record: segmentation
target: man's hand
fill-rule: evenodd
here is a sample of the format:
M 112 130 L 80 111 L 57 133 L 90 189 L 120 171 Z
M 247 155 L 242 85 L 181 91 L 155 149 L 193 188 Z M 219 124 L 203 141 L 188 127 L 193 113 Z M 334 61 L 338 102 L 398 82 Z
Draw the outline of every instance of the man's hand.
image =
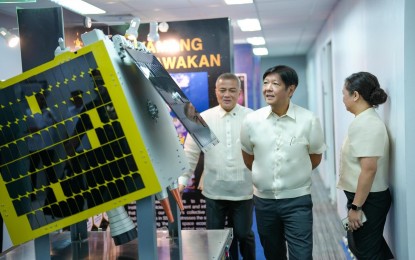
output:
M 322 154 L 309 154 L 312 166 L 312 169 L 315 169 L 320 163 L 322 158 Z
M 185 186 L 181 184 L 179 184 L 179 190 L 181 197 L 183 193 L 183 192 L 185 188 Z

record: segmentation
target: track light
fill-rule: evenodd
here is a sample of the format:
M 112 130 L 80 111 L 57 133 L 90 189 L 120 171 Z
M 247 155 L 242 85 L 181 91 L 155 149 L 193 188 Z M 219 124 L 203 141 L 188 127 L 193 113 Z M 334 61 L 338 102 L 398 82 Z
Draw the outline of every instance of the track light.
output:
M 9 47 L 16 47 L 19 42 L 19 37 L 11 33 L 7 30 L 5 28 L 1 27 L 0 30 L 0 36 L 5 39 Z
M 158 23 L 156 21 L 152 21 L 151 23 L 150 21 L 150 28 L 149 33 L 147 37 L 147 41 L 151 42 L 152 41 L 154 42 L 159 40 L 160 37 L 158 33 Z
M 134 41 L 137 39 L 138 35 L 138 30 L 141 22 L 139 18 L 135 18 L 131 20 L 129 28 L 126 31 L 125 36 L 128 40 L 133 41 Z
M 166 22 L 162 22 L 158 24 L 158 28 L 160 32 L 167 32 L 169 28 L 169 24 Z

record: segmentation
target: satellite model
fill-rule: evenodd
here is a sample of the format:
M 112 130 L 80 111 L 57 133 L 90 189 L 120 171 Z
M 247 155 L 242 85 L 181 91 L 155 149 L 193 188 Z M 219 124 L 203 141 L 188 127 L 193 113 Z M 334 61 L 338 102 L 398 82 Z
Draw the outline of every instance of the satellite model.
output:
M 169 112 L 169 106 L 205 153 L 219 142 L 197 111 L 188 112 L 193 105 L 158 61 L 141 43 L 134 44 L 118 34 L 110 39 L 99 30 L 94 30 L 81 36 L 86 46 L 74 52 L 65 51 L 64 45 L 57 48 L 55 59 L 0 83 L 0 210 L 13 243 L 20 244 L 79 222 L 103 212 L 107 212 L 112 236 L 116 245 L 125 243 L 137 237 L 137 229 L 125 212 L 124 205 L 153 195 L 162 202 L 167 198 L 167 188 L 175 192 L 177 185 L 177 179 L 189 166 Z M 183 206 L 178 195 L 179 208 Z M 169 221 L 175 221 L 168 213 Z

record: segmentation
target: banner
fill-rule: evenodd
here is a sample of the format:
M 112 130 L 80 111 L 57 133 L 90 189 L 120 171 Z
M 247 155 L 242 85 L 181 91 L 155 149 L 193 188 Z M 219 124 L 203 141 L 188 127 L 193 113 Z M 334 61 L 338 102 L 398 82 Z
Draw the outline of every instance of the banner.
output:
M 17 9 L 17 13 L 19 30 L 22 64 L 23 72 L 31 69 L 54 59 L 54 51 L 58 45 L 58 38 L 64 38 L 64 32 L 62 8 L 60 7 L 55 8 L 29 9 Z

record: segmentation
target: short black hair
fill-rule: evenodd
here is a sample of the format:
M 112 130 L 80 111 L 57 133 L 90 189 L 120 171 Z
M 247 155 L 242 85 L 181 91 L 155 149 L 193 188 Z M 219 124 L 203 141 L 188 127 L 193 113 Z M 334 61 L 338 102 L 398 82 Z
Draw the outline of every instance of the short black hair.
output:
M 271 74 L 275 73 L 279 75 L 286 86 L 286 88 L 287 88 L 292 85 L 296 87 L 298 86 L 298 82 L 299 82 L 297 73 L 294 69 L 288 66 L 284 65 L 277 65 L 266 70 L 264 74 L 263 75 L 263 80 L 270 74 Z

